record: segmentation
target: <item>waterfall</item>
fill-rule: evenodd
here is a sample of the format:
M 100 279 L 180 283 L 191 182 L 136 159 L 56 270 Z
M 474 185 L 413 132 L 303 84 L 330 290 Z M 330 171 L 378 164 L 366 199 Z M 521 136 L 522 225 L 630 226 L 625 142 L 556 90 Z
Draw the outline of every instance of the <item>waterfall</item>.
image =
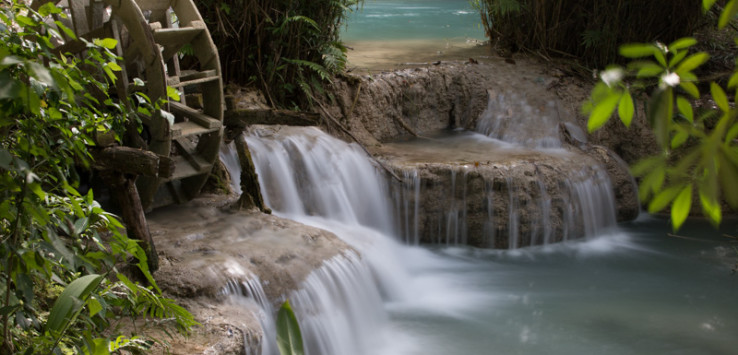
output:
M 326 134 L 316 128 L 295 128 L 283 127 L 278 130 L 266 128 L 253 130 L 246 138 L 252 154 L 263 191 L 264 203 L 275 211 L 291 216 L 319 216 L 349 224 L 359 224 L 391 234 L 394 227 L 387 187 L 372 163 L 358 145 L 345 143 Z
M 376 350 L 394 346 L 390 335 L 384 332 L 388 318 L 382 302 L 408 302 L 414 298 L 407 287 L 413 283 L 398 253 L 402 247 L 393 235 L 395 228 L 388 186 L 364 152 L 355 145 L 351 145 L 330 136 L 315 128 L 296 128 L 282 127 L 278 129 L 266 128 L 252 130 L 246 137 L 260 181 L 265 202 L 277 214 L 334 232 L 362 255 L 351 252 L 327 261 L 322 266 L 311 273 L 296 292 L 287 295 L 300 322 L 307 355 L 376 354 Z
M 515 93 L 500 93 L 496 95 L 488 91 L 489 98 L 487 107 L 478 120 L 476 131 L 488 136 L 507 142 L 513 143 L 532 148 L 557 148 L 562 146 L 558 131 L 559 121 L 556 103 L 551 101 L 538 105 L 532 104 L 529 99 L 522 95 Z
M 388 327 L 387 305 L 398 305 L 403 309 L 421 308 L 425 312 L 452 312 L 455 308 L 472 307 L 476 299 L 463 290 L 448 287 L 451 279 L 426 275 L 440 262 L 420 249 L 403 246 L 399 241 L 414 244 L 429 240 L 446 245 L 466 244 L 470 238 L 483 238 L 488 246 L 515 248 L 533 243 L 554 242 L 553 217 L 562 221 L 563 239 L 567 239 L 569 231 L 584 228 L 586 234 L 597 233 L 599 229 L 614 222 L 614 212 L 610 206 L 614 204 L 606 172 L 598 167 L 567 172 L 565 181 L 554 186 L 546 184 L 536 165 L 518 166 L 531 172 L 515 175 L 515 166 L 495 170 L 498 175 L 482 177 L 483 195 L 474 190 L 480 179 L 478 171 L 466 166 L 450 171 L 449 186 L 440 186 L 445 191 L 428 198 L 426 189 L 434 187 L 422 177 L 419 170 L 407 169 L 400 172 L 404 179 L 401 183 L 392 183 L 382 175 L 368 156 L 357 146 L 332 137 L 315 128 L 273 127 L 255 127 L 244 135 L 252 154 L 266 204 L 278 215 L 333 232 L 356 250 L 329 260 L 311 273 L 296 292 L 286 296 L 291 302 L 301 324 L 307 353 L 311 355 L 401 353 L 396 347 L 413 348 L 412 336 Z M 257 291 L 241 292 L 256 299 L 264 314 L 274 314 L 273 307 L 260 299 Z M 261 316 L 265 337 L 273 337 L 273 320 Z M 262 341 L 262 354 L 276 355 L 272 340 Z M 429 214 L 424 208 L 431 199 L 443 208 Z M 472 214 L 482 209 L 485 217 L 472 223 Z M 564 195 L 552 196 L 551 188 L 559 188 Z M 477 221 L 481 225 L 478 231 L 472 228 Z M 221 155 L 233 154 L 226 148 Z
M 235 173 L 240 171 L 240 164 L 238 155 L 236 151 L 234 142 L 230 142 L 229 144 L 221 144 L 219 155 L 220 159 L 224 164 L 226 168 L 230 173 L 230 186 L 232 191 L 240 195 L 242 192 L 240 182 L 241 178 L 240 173 Z
M 251 276 L 244 280 L 233 279 L 228 281 L 225 287 L 221 290 L 221 294 L 228 296 L 232 302 L 252 311 L 259 321 L 262 331 L 261 337 L 255 341 L 259 346 L 254 347 L 247 338 L 244 342 L 246 355 L 278 355 L 278 349 L 276 343 L 276 328 L 275 311 L 267 297 L 262 285 L 261 280 L 256 276 Z

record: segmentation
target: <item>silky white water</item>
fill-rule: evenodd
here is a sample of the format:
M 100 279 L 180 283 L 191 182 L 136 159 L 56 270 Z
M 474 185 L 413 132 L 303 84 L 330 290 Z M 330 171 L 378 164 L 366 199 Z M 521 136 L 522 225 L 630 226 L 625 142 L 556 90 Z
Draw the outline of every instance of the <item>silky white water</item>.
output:
M 302 290 L 291 296 L 305 334 L 309 354 L 385 354 L 675 354 L 732 354 L 738 346 L 738 316 L 736 279 L 728 275 L 732 251 L 715 239 L 704 236 L 705 227 L 682 232 L 700 239 L 666 238 L 666 222 L 651 218 L 624 225 L 619 230 L 574 242 L 505 251 L 476 249 L 464 246 L 406 246 L 396 241 L 412 235 L 412 224 L 408 224 L 409 236 L 398 236 L 390 194 L 384 180 L 368 158 L 358 148 L 328 136 L 314 128 L 305 129 L 255 130 L 246 138 L 254 158 L 265 200 L 279 215 L 335 232 L 361 253 L 329 261 L 309 277 Z M 458 221 L 447 225 L 461 225 L 463 206 L 447 217 Z

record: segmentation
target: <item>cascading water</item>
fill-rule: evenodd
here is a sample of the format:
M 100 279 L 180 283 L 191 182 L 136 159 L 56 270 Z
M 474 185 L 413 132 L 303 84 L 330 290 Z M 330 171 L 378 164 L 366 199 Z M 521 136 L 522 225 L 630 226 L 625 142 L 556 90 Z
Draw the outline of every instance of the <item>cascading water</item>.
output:
M 701 354 L 708 344 L 714 354 L 729 354 L 733 348 L 735 321 L 714 311 L 731 309 L 726 303 L 736 294 L 704 299 L 681 287 L 684 277 L 650 276 L 650 271 L 681 267 L 683 259 L 651 252 L 648 247 L 634 244 L 628 235 L 618 234 L 585 242 L 513 251 L 499 251 L 457 247 L 422 248 L 403 246 L 387 230 L 398 231 L 412 243 L 419 238 L 424 226 L 435 217 L 426 215 L 419 219 L 399 219 L 393 228 L 392 206 L 418 216 L 426 194 L 435 182 L 426 181 L 419 171 L 407 170 L 404 189 L 392 193 L 411 200 L 387 202 L 388 188 L 366 156 L 351 146 L 313 129 L 288 129 L 255 131 L 248 137 L 265 197 L 278 214 L 334 232 L 354 247 L 360 255 L 348 253 L 328 261 L 306 279 L 299 291 L 287 296 L 293 304 L 302 326 L 309 354 L 411 355 L 484 354 L 658 353 L 680 351 L 687 354 Z M 597 167 L 557 188 L 568 191 L 571 201 L 553 195 L 552 190 L 557 184 L 536 176 L 537 169 L 528 167 L 527 182 L 512 189 L 524 189 L 527 195 L 513 195 L 513 204 L 535 206 L 537 211 L 560 210 L 565 227 L 576 228 L 582 214 L 589 214 L 597 227 L 608 224 L 610 212 L 588 210 L 579 201 L 593 205 L 607 205 L 609 197 L 601 199 L 583 197 L 600 194 L 597 186 L 607 174 Z M 465 194 L 460 182 L 466 179 L 466 202 L 455 207 L 460 212 L 467 205 L 467 219 L 476 205 L 481 205 L 486 216 L 505 214 L 511 197 L 505 175 L 481 181 L 469 166 L 467 175 L 461 170 L 456 174 L 455 201 Z M 342 188 L 356 192 L 342 212 L 328 207 L 312 208 L 304 198 L 320 198 L 324 193 L 336 201 L 350 194 Z M 483 223 L 485 233 L 502 234 L 507 227 L 499 227 L 499 219 L 490 218 Z M 714 266 L 696 269 L 696 280 L 715 279 Z M 356 205 L 368 203 L 383 209 L 382 215 L 358 216 L 368 210 Z M 476 185 L 481 185 L 485 196 L 474 204 L 469 191 Z M 658 306 L 649 307 L 650 316 L 644 321 L 644 303 L 653 298 Z M 700 305 L 683 315 L 685 298 Z M 439 235 L 451 235 L 439 224 L 431 227 Z M 452 196 L 443 192 L 437 197 L 445 205 Z M 529 216 L 521 214 L 516 220 L 528 223 Z M 545 229 L 546 219 L 542 219 L 535 229 Z M 313 190 L 308 195 L 297 192 L 302 189 Z M 293 191 L 298 196 L 287 196 L 284 191 Z M 263 354 L 275 355 L 273 348 Z M 336 150 L 329 154 L 326 145 Z M 285 201 L 296 203 L 291 208 Z
M 555 101 L 549 101 L 543 104 L 536 106 L 532 104 L 522 95 L 515 93 L 502 93 L 496 94 L 488 92 L 489 97 L 488 106 L 479 118 L 476 129 L 478 132 L 499 140 L 533 148 L 557 148 L 562 146 L 559 136 L 559 119 Z

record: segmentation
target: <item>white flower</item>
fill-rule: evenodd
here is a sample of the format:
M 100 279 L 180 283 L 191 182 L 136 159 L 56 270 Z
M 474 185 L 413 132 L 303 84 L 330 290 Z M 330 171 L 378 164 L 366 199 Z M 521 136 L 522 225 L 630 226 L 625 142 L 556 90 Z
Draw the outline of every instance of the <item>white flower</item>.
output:
M 624 76 L 624 71 L 620 68 L 613 68 L 603 71 L 600 76 L 603 82 L 610 87 L 620 82 Z
M 662 75 L 661 80 L 661 84 L 662 88 L 671 87 L 676 87 L 680 82 L 680 78 L 678 74 L 672 72 L 670 73 L 667 72 L 666 74 Z
M 666 53 L 670 52 L 669 51 L 668 47 L 664 44 L 660 42 L 656 42 L 655 44 L 662 52 Z

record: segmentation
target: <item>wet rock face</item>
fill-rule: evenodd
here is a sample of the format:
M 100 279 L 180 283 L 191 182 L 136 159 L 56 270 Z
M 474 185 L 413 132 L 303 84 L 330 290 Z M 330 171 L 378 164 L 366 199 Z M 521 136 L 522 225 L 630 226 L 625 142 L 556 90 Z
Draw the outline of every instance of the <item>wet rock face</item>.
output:
M 298 289 L 311 272 L 321 267 L 323 263 L 350 250 L 348 246 L 332 233 L 278 217 L 251 211 L 226 211 L 209 206 L 195 206 L 210 197 L 204 196 L 186 205 L 155 211 L 147 217 L 160 256 L 160 268 L 155 275 L 158 284 L 167 297 L 171 297 L 190 311 L 201 325 L 194 329 L 191 337 L 176 336 L 170 340 L 164 334 L 159 338 L 167 338 L 171 345 L 169 349 L 157 348 L 153 353 L 190 354 L 259 354 L 263 335 L 259 319 L 251 310 L 231 298 L 233 293 L 225 292 L 227 285 L 240 284 L 255 278 L 263 287 L 266 300 L 276 307 L 285 296 Z
M 465 244 L 487 248 L 512 248 L 553 243 L 595 234 L 616 223 L 609 176 L 593 159 L 574 153 L 570 159 L 533 157 L 529 160 L 463 163 L 454 162 L 438 162 L 411 164 L 390 159 L 386 163 L 401 172 L 405 182 L 393 184 L 393 190 L 399 233 L 408 243 Z
M 328 109 L 377 158 L 403 178 L 404 182 L 393 184 L 399 234 L 412 243 L 464 243 L 484 247 L 507 248 L 546 243 L 594 234 L 600 227 L 635 218 L 640 211 L 636 185 L 630 176 L 626 165 L 609 147 L 622 151 L 631 162 L 651 153 L 643 122 L 636 122 L 632 128 L 640 142 L 628 145 L 629 131 L 624 132 L 614 123 L 592 137 L 586 135 L 586 117 L 576 114 L 582 101 L 588 97 L 588 89 L 579 85 L 572 91 L 563 86 L 564 77 L 549 75 L 539 66 L 522 61 L 516 66 L 493 62 L 474 65 L 457 63 L 340 80 L 335 83 L 336 104 Z M 463 128 L 530 149 L 560 149 L 568 152 L 569 158 L 558 158 L 532 152 L 508 154 L 476 150 L 470 157 L 460 153 L 457 146 L 437 152 L 429 146 L 418 148 L 413 156 L 403 153 L 409 148 L 391 143 L 414 136 L 423 139 L 434 132 L 451 128 Z

